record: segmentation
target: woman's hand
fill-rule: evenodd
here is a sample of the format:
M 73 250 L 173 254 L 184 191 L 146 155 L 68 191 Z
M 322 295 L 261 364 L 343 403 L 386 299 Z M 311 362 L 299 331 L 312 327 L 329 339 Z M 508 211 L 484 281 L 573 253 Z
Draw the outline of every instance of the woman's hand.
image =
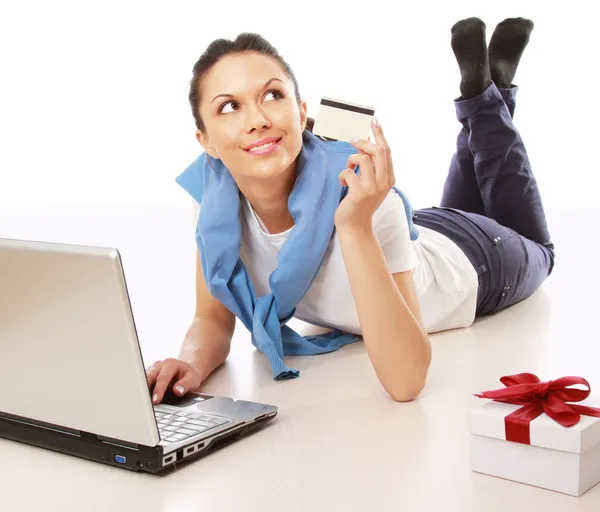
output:
M 202 384 L 202 380 L 199 370 L 187 362 L 182 360 L 169 358 L 163 361 L 157 361 L 146 370 L 149 389 L 154 385 L 152 400 L 153 404 L 157 404 L 161 402 L 168 387 L 174 379 L 178 379 L 173 386 L 173 390 L 177 396 L 182 396 L 189 391 L 197 389 Z
M 347 195 L 341 202 L 336 211 L 334 219 L 337 229 L 372 229 L 372 217 L 395 183 L 391 152 L 383 133 L 381 126 L 375 121 L 371 122 L 375 143 L 368 141 L 352 141 L 351 144 L 359 150 L 359 154 L 351 155 L 348 159 L 348 167 L 341 172 L 339 178 L 342 186 L 348 186 L 349 190 Z M 360 166 L 360 176 L 356 176 L 355 169 L 357 165 Z

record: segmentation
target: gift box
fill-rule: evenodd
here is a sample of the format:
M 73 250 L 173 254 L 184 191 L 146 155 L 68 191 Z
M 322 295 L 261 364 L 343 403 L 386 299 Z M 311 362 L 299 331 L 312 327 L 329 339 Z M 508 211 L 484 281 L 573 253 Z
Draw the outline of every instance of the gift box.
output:
M 587 399 L 591 391 L 589 383 L 581 377 L 566 377 L 542 383 L 536 375 L 525 373 L 499 379 L 507 387 L 480 393 L 474 396 L 493 400 L 470 410 L 471 464 L 473 471 L 576 496 L 580 496 L 600 481 L 600 409 L 589 406 L 599 404 L 600 400 L 591 400 L 583 404 L 572 404 Z M 584 386 L 588 389 L 572 388 L 576 385 Z

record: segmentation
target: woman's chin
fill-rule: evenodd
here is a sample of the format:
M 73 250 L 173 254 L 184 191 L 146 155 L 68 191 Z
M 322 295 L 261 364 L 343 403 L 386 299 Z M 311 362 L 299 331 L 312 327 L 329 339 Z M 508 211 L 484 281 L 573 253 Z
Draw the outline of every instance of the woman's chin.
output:
M 277 178 L 283 175 L 286 169 L 286 166 L 273 166 L 269 168 L 261 168 L 257 169 L 252 173 L 252 177 L 263 179 L 272 179 Z
M 274 158 L 267 161 L 262 162 L 259 164 L 255 164 L 250 171 L 252 175 L 258 178 L 276 178 L 282 175 L 289 168 L 290 164 L 286 159 L 278 158 Z

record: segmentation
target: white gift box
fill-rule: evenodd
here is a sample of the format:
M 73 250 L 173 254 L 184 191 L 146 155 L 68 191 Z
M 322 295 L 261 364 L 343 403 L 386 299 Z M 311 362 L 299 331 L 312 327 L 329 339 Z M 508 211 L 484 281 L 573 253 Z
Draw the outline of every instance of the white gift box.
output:
M 484 404 L 471 410 L 470 417 L 471 449 L 471 464 L 474 471 L 575 496 L 580 496 L 600 481 L 600 418 L 582 415 L 578 424 L 565 428 L 544 413 L 530 422 L 530 445 L 506 440 L 505 417 L 524 406 L 485 400 Z M 597 406 L 598 401 L 590 403 L 586 400 L 576 405 Z

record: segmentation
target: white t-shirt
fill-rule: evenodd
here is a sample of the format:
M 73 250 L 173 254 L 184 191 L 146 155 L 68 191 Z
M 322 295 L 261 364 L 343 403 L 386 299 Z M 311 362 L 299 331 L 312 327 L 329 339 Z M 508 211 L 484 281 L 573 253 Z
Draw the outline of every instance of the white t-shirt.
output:
M 462 250 L 451 240 L 435 231 L 419 226 L 419 239 L 411 241 L 403 201 L 392 189 L 373 217 L 373 230 L 380 244 L 391 274 L 413 270 L 413 277 L 425 326 L 429 333 L 472 325 L 475 316 L 478 282 L 476 271 Z M 355 304 L 338 237 L 334 233 L 321 266 L 308 291 L 297 306 L 295 317 L 311 324 L 357 334 L 362 334 Z M 277 255 L 292 229 L 278 234 L 270 234 L 245 198 L 242 202 L 242 238 L 241 257 L 259 297 L 270 292 L 269 277 L 277 266 Z

